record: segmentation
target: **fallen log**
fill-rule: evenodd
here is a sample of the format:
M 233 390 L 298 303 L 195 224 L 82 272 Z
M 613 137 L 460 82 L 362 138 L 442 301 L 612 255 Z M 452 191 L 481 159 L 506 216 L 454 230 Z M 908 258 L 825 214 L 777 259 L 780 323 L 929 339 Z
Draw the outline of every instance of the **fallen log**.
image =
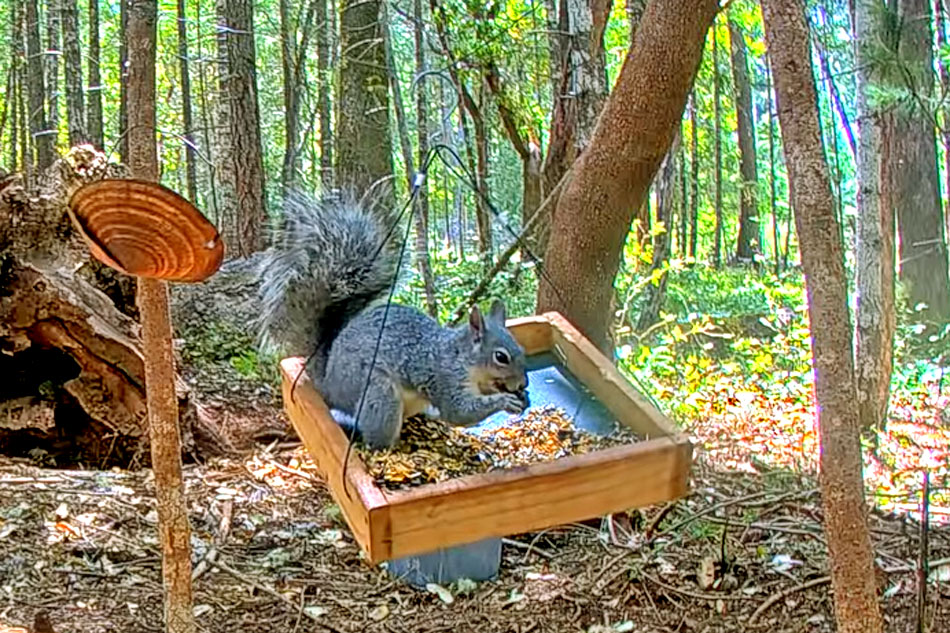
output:
M 89 465 L 146 466 L 149 460 L 143 352 L 133 278 L 112 270 L 95 260 L 67 215 L 67 201 L 79 187 L 97 179 L 129 177 L 123 166 L 107 162 L 104 155 L 85 145 L 71 150 L 30 186 L 18 175 L 0 178 L 0 377 L 0 451 L 16 455 L 49 455 L 59 463 L 81 463 Z M 202 410 L 180 377 L 176 377 L 183 451 L 193 458 L 230 452 L 223 434 Z

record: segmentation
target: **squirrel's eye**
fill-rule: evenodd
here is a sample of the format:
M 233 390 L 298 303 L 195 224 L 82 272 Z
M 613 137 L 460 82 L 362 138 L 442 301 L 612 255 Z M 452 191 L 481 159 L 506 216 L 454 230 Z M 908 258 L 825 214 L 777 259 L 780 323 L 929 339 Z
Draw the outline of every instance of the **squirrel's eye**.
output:
M 510 363 L 510 359 L 508 355 L 505 351 L 501 350 L 496 350 L 494 353 L 494 360 L 499 364 L 503 365 L 507 365 Z

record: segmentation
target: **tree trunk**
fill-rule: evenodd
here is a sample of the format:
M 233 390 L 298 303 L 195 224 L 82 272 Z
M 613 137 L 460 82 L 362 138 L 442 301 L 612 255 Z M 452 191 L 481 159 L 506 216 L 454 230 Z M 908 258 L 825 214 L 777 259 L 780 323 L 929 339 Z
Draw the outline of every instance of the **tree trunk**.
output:
M 137 300 L 142 317 L 142 335 L 146 355 L 144 364 L 148 409 L 148 422 L 162 551 L 162 571 L 164 594 L 164 620 L 168 633 L 193 633 L 196 628 L 193 611 L 191 572 L 191 533 L 182 475 L 178 409 L 175 388 L 175 371 L 167 283 L 158 279 L 139 278 Z M 157 35 L 157 0 L 130 0 L 128 28 L 129 80 L 128 84 L 130 168 L 134 177 L 155 182 L 159 177 L 155 122 L 156 112 L 155 86 Z
M 430 210 L 429 205 L 429 181 L 427 177 L 419 190 L 416 205 L 416 255 L 420 271 L 423 276 L 427 308 L 430 315 L 436 317 L 438 313 L 434 278 L 429 259 L 428 243 Z M 424 80 L 415 81 L 416 91 L 416 111 L 417 151 L 419 170 L 423 169 L 429 153 L 429 133 L 427 97 Z M 422 77 L 427 69 L 424 32 L 424 14 L 421 0 L 413 0 L 415 59 L 415 69 L 416 77 Z
M 886 119 L 893 115 L 873 108 L 869 102 L 869 91 L 882 80 L 876 71 L 874 43 L 881 38 L 880 12 L 876 0 L 858 0 L 855 7 L 855 37 L 857 72 L 857 110 L 859 137 L 857 170 L 859 183 L 857 200 L 856 273 L 857 298 L 855 339 L 857 400 L 862 427 L 879 428 L 884 422 L 888 404 L 895 326 L 894 293 L 894 228 L 893 207 L 881 204 L 882 188 L 889 185 L 880 178 L 880 172 L 886 161 L 882 154 L 882 129 Z
M 734 81 L 738 139 L 739 143 L 741 184 L 740 191 L 740 223 L 736 254 L 738 261 L 752 262 L 761 249 L 761 234 L 757 204 L 757 194 L 758 180 L 756 160 L 755 131 L 751 86 L 748 73 L 746 46 L 742 28 L 731 18 L 728 22 L 731 46 L 731 62 Z
M 37 7 L 38 0 L 27 0 L 25 4 L 25 17 L 28 70 L 26 74 L 29 111 L 29 128 L 35 149 L 35 159 L 30 160 L 37 170 L 44 170 L 50 166 L 54 159 L 53 133 L 49 128 L 45 105 L 44 56 L 41 49 L 39 23 Z
M 221 222 L 218 200 L 218 181 L 215 167 L 217 155 L 215 143 L 211 140 L 212 131 L 217 129 L 213 107 L 209 103 L 208 95 L 209 91 L 206 76 L 207 64 L 202 63 L 198 65 L 198 89 L 202 136 L 206 161 L 201 161 L 204 166 L 207 180 L 207 195 L 205 199 L 205 205 L 210 211 L 212 221 L 220 228 Z M 197 59 L 204 59 L 203 50 L 202 19 L 201 10 L 202 6 L 199 1 L 195 6 L 196 14 L 196 33 Z
M 383 0 L 343 0 L 341 7 L 341 56 L 338 130 L 336 148 L 337 172 L 341 185 L 363 192 L 375 185 L 389 184 L 393 175 L 389 93 L 382 28 L 386 28 L 380 19 Z M 391 206 L 394 199 L 392 187 L 388 186 L 389 193 L 382 202 Z
M 119 0 L 120 13 L 119 62 L 120 97 L 118 127 L 119 149 L 120 160 L 126 164 L 129 159 L 128 124 L 128 85 L 128 74 L 127 70 L 128 54 L 128 47 L 126 34 L 128 18 L 128 0 Z
M 248 0 L 218 0 L 218 16 L 225 55 L 226 73 L 221 79 L 224 118 L 218 123 L 224 127 L 222 136 L 226 138 L 218 157 L 222 177 L 220 181 L 222 214 L 223 218 L 233 218 L 235 226 L 224 225 L 225 242 L 231 246 L 231 254 L 246 257 L 262 248 L 262 231 L 266 218 L 264 191 L 264 180 L 257 84 L 252 2 Z
M 547 283 L 539 284 L 538 311 L 559 310 L 601 349 L 610 352 L 611 298 L 620 255 L 635 210 L 642 204 L 658 167 L 668 151 L 679 122 L 702 55 L 704 38 L 719 6 L 717 0 L 655 0 L 646 7 L 637 36 L 625 60 L 616 85 L 601 114 L 588 149 L 581 155 L 558 201 L 552 236 L 545 258 L 547 272 L 557 290 Z
M 186 182 L 188 199 L 194 204 L 198 203 L 195 141 L 193 133 L 193 114 L 190 69 L 187 35 L 187 18 L 185 0 L 177 0 L 177 25 L 179 68 L 181 80 L 183 129 L 183 135 L 186 152 Z
M 102 106 L 102 84 L 100 68 L 99 0 L 88 0 L 89 52 L 87 99 L 87 129 L 89 141 L 96 148 L 100 150 L 104 148 L 103 113 Z
M 319 118 L 320 132 L 320 166 L 321 182 L 324 188 L 329 188 L 333 180 L 333 138 L 331 124 L 331 106 L 330 52 L 330 17 L 328 13 L 328 6 L 332 6 L 325 0 L 316 0 L 317 28 L 317 57 Z
M 45 84 L 47 104 L 47 122 L 52 135 L 51 142 L 54 148 L 59 144 L 59 110 L 60 100 L 59 71 L 62 55 L 61 36 L 60 38 L 63 9 L 62 4 L 63 0 L 48 0 L 46 10 L 46 49 L 42 56 L 45 73 Z
M 69 145 L 74 146 L 87 142 L 86 126 L 82 77 L 81 54 L 79 35 L 79 16 L 77 0 L 59 0 L 62 11 L 62 23 L 63 45 L 65 61 L 65 80 Z
M 280 31 L 285 129 L 285 144 L 281 172 L 281 183 L 285 190 L 293 187 L 296 181 L 298 145 L 300 131 L 299 117 L 301 93 L 303 81 L 303 54 L 306 49 L 313 17 L 314 3 L 308 3 L 307 16 L 304 25 L 300 25 L 303 39 L 299 44 L 297 38 L 298 25 L 294 25 L 290 15 L 289 0 L 279 0 Z
M 766 66 L 767 88 L 768 130 L 769 160 L 770 176 L 769 180 L 770 192 L 770 212 L 772 220 L 773 233 L 774 267 L 774 272 L 777 277 L 781 273 L 782 251 L 780 245 L 781 239 L 777 208 L 776 167 L 775 163 L 774 120 L 772 97 L 772 83 L 771 62 L 767 61 Z
M 391 43 L 386 8 L 383 4 L 383 23 L 387 25 L 384 32 L 386 61 L 390 80 L 397 126 L 397 133 L 404 162 L 407 180 L 407 189 L 412 192 L 419 172 L 414 161 L 406 114 Z M 435 296 L 434 282 L 428 256 L 428 209 L 422 207 L 422 200 L 427 187 L 427 181 L 422 184 L 415 200 L 413 212 L 416 246 L 417 265 L 424 284 L 425 298 L 429 314 L 434 317 L 438 314 Z M 425 159 L 425 154 L 419 154 L 419 166 Z M 417 86 L 421 91 L 422 85 Z
M 717 269 L 722 266 L 722 248 L 724 225 L 722 202 L 722 153 L 721 130 L 720 79 L 718 44 L 718 25 L 714 23 L 712 30 L 712 58 L 713 80 L 713 105 L 714 109 L 713 122 L 714 168 L 714 198 L 715 220 L 714 249 L 714 264 Z
M 480 255 L 485 259 L 489 259 L 492 249 L 492 231 L 491 214 L 486 203 L 489 199 L 488 180 L 488 138 L 480 106 L 473 97 L 458 72 L 456 61 L 449 45 L 445 26 L 447 21 L 442 7 L 436 4 L 435 0 L 430 0 L 430 8 L 434 17 L 441 46 L 450 62 L 448 66 L 450 77 L 456 89 L 459 101 L 463 108 L 460 112 L 461 128 L 465 128 L 465 112 L 471 116 L 474 128 L 476 161 L 474 167 L 476 192 L 475 199 Z
M 944 153 L 944 191 L 950 199 L 950 107 L 945 103 L 942 109 L 942 142 Z M 946 7 L 943 0 L 936 0 L 935 5 L 937 13 L 936 17 L 937 31 L 937 45 L 939 49 L 947 45 L 946 21 Z M 950 71 L 941 56 L 939 62 L 940 81 L 942 94 L 950 94 Z M 944 206 L 945 233 L 950 239 L 950 211 Z
M 527 135 L 522 133 L 522 124 L 517 114 L 510 104 L 497 69 L 492 62 L 485 69 L 485 81 L 495 98 L 504 129 L 509 140 L 522 161 L 522 207 L 521 214 L 523 227 L 528 225 L 541 203 L 541 176 L 540 151 L 536 143 Z M 539 230 L 530 228 L 526 233 L 525 242 L 531 254 L 540 256 L 539 243 Z M 530 225 L 537 228 L 539 223 L 535 221 Z
M 691 186 L 690 205 L 690 226 L 689 257 L 692 262 L 696 263 L 698 241 L 699 237 L 698 232 L 699 173 L 698 136 L 698 119 L 697 114 L 698 106 L 696 101 L 697 95 L 695 88 L 691 92 L 689 111 L 690 115 L 691 141 L 690 158 L 691 162 L 690 179 Z
M 830 556 L 837 628 L 842 633 L 879 633 L 884 629 L 877 601 L 874 564 L 865 503 L 858 415 L 854 406 L 855 390 L 846 271 L 827 169 L 821 143 L 816 88 L 812 72 L 808 29 L 804 8 L 798 0 L 762 0 L 767 43 L 774 66 L 777 105 L 806 280 L 821 444 L 820 460 L 822 497 L 825 510 L 825 526 Z
M 654 238 L 651 268 L 651 274 L 659 271 L 666 265 L 671 253 L 673 225 L 672 221 L 677 195 L 677 158 L 680 147 L 680 134 L 677 134 L 660 169 L 657 185 L 657 221 L 665 226 L 663 232 Z M 643 304 L 636 327 L 637 332 L 643 333 L 658 321 L 665 296 L 668 276 L 665 272 L 659 279 L 645 287 Z
M 11 130 L 9 152 L 10 171 L 17 171 L 19 164 L 23 170 L 24 168 L 19 161 L 18 146 L 18 140 L 20 133 L 19 109 L 21 85 L 20 78 L 21 74 L 20 67 L 23 57 L 22 30 L 23 14 L 18 3 L 14 3 L 12 7 L 10 26 L 10 49 L 9 64 L 11 81 L 7 99 L 10 112 Z
M 561 0 L 558 28 L 561 34 L 559 44 L 554 48 L 559 57 L 552 65 L 552 79 L 556 79 L 548 150 L 542 166 L 541 199 L 550 194 L 587 146 L 592 136 L 597 119 L 608 94 L 603 36 L 612 0 Z M 552 224 L 548 217 L 541 217 L 537 224 L 537 232 L 532 237 L 540 251 L 546 250 Z M 548 209 L 555 209 L 557 205 L 549 205 Z
M 941 326 L 950 321 L 950 277 L 948 273 L 947 245 L 943 210 L 941 206 L 934 123 L 929 111 L 933 90 L 933 66 L 930 0 L 899 0 L 899 18 L 902 25 L 899 50 L 905 88 L 915 92 L 913 108 L 900 108 L 895 112 L 894 145 L 891 154 L 893 161 L 893 194 L 896 204 L 900 244 L 900 279 L 905 286 L 911 308 L 923 303 L 927 307 L 921 314 L 922 320 Z M 931 334 L 937 330 L 931 326 Z

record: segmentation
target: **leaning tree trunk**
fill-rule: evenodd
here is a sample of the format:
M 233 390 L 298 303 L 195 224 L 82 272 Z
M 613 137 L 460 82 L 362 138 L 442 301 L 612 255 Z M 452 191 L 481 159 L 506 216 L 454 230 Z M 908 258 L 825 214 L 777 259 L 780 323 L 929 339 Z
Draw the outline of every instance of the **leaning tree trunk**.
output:
M 43 449 L 58 460 L 100 465 L 143 465 L 149 462 L 143 350 L 137 323 L 120 304 L 130 294 L 129 279 L 95 261 L 65 212 L 68 199 L 81 185 L 105 177 L 126 178 L 126 171 L 119 165 L 107 164 L 104 155 L 79 146 L 37 177 L 38 185 L 29 189 L 18 175 L 0 181 L 0 267 L 5 271 L 0 281 L 0 347 L 13 353 L 0 355 L 0 375 L 5 376 L 0 391 L 0 446 Z M 193 401 L 183 381 L 179 380 L 177 388 L 185 451 L 214 455 L 224 446 L 221 436 Z
M 773 65 L 777 105 L 807 288 L 821 445 L 821 485 L 838 631 L 845 633 L 881 633 L 883 626 L 877 598 L 873 555 L 866 515 L 858 412 L 854 405 L 856 389 L 851 344 L 851 327 L 843 249 L 836 220 L 828 170 L 822 147 L 817 95 L 812 71 L 807 20 L 800 0 L 762 0 L 766 38 Z
M 554 214 L 552 235 L 545 257 L 548 276 L 553 283 L 539 283 L 538 311 L 559 310 L 602 350 L 610 350 L 611 299 L 621 251 L 635 210 L 640 207 L 675 134 L 702 55 L 704 38 L 719 7 L 718 0 L 655 0 L 647 5 L 633 45 L 626 58 L 616 85 L 599 118 L 589 146 L 580 157 L 560 197 Z

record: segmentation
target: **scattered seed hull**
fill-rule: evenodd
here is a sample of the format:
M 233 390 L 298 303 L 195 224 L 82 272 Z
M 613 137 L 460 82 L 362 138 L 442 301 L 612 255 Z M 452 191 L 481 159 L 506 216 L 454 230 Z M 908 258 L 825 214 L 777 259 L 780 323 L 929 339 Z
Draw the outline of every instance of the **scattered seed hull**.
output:
M 484 431 L 476 435 L 438 420 L 416 417 L 405 420 L 401 440 L 393 449 L 375 451 L 362 446 L 356 448 L 376 484 L 387 489 L 403 489 L 473 474 L 555 460 L 563 457 L 591 452 L 613 446 L 635 442 L 638 438 L 626 428 L 619 427 L 609 436 L 596 435 L 575 427 L 571 418 L 562 409 L 554 407 L 529 408 L 522 416 L 513 416 L 508 424 Z

